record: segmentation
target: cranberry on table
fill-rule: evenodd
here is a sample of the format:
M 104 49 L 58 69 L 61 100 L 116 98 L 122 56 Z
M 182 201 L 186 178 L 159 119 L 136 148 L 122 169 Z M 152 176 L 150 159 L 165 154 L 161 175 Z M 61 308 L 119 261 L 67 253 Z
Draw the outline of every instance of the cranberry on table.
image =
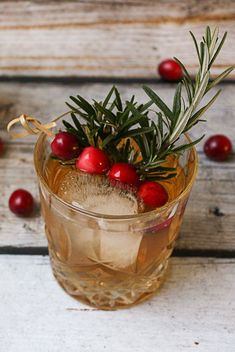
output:
M 207 139 L 207 140 L 204 145 L 204 151 L 207 157 L 213 160 L 218 161 L 222 161 L 227 160 L 232 151 L 232 144 L 229 138 L 223 135 L 219 135 L 214 135 Z
M 104 151 L 96 147 L 92 146 L 83 149 L 83 150 L 76 162 L 76 168 L 80 170 L 81 171 L 91 174 L 103 174 L 107 172 L 110 166 L 108 157 Z
M 16 189 L 11 195 L 9 199 L 9 207 L 12 212 L 19 216 L 29 216 L 33 212 L 34 206 L 34 201 L 32 196 L 27 190 L 21 189 Z
M 72 134 L 64 131 L 62 132 L 57 133 L 54 139 L 51 144 L 51 149 L 53 154 L 57 157 L 64 160 L 69 160 L 75 158 L 79 155 L 80 149 L 78 141 L 76 137 Z
M 110 180 L 114 180 L 122 183 L 134 186 L 137 186 L 139 182 L 139 178 L 135 168 L 131 165 L 127 163 L 122 162 L 113 164 L 109 172 L 108 176 Z
M 138 193 L 139 198 L 142 199 L 145 205 L 151 208 L 155 208 L 160 207 L 167 203 L 168 199 L 168 194 L 164 187 L 160 184 L 156 182 L 152 181 L 144 181 L 139 188 Z
M 4 146 L 3 141 L 0 137 L 0 158 L 2 156 L 4 151 Z
M 163 61 L 159 64 L 158 69 L 159 74 L 164 80 L 171 81 L 176 81 L 180 80 L 183 76 L 183 74 L 181 66 L 175 60 L 171 59 L 168 59 Z

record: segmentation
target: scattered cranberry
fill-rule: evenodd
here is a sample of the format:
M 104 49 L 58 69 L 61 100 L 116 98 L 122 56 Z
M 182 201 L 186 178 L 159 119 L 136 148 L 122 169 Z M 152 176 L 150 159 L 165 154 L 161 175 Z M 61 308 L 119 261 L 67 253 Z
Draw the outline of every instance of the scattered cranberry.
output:
M 180 80 L 183 76 L 182 68 L 181 67 L 175 60 L 171 59 L 168 59 L 163 61 L 159 64 L 158 71 L 160 76 L 164 79 L 168 81 L 176 81 Z
M 109 167 L 109 160 L 105 152 L 98 148 L 91 146 L 84 148 L 84 149 L 80 155 L 76 162 L 76 165 L 77 169 L 90 174 L 103 174 L 108 171 Z
M 34 206 L 34 201 L 32 195 L 27 191 L 23 189 L 16 189 L 11 195 L 9 199 L 9 207 L 11 211 L 17 215 L 22 216 L 28 216 L 32 213 Z
M 127 163 L 120 163 L 122 162 L 113 164 L 110 170 L 108 175 L 110 180 L 113 180 L 118 181 L 124 184 L 132 185 L 133 186 L 137 186 L 139 182 L 139 178 L 135 168 L 131 165 Z
M 141 185 L 138 191 L 138 196 L 142 199 L 146 206 L 153 208 L 155 208 L 163 206 L 168 200 L 168 194 L 164 187 L 158 183 L 153 181 L 146 181 L 141 184 Z
M 2 140 L 0 137 L 0 158 L 3 154 L 4 150 L 4 145 Z
M 72 134 L 68 132 L 59 132 L 55 137 L 51 144 L 51 148 L 54 155 L 59 158 L 65 160 L 67 160 L 75 158 L 79 155 L 80 150 L 78 141 L 76 137 Z
M 209 138 L 205 143 L 204 147 L 204 151 L 208 158 L 209 158 L 216 161 L 223 161 L 227 159 L 231 153 L 232 151 L 232 144 L 230 140 L 226 136 L 222 135 L 214 135 Z

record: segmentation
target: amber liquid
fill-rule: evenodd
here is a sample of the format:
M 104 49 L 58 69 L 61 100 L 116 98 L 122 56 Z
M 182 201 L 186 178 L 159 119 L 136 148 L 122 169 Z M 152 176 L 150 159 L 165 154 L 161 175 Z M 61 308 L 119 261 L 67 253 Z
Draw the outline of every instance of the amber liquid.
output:
M 159 218 L 157 211 L 139 221 L 133 220 L 131 224 L 113 223 L 109 221 L 104 225 L 95 219 L 80 217 L 71 210 L 67 215 L 57 209 L 50 197 L 46 199 L 42 193 L 42 208 L 45 221 L 50 255 L 54 274 L 61 285 L 68 293 L 89 304 L 104 309 L 113 309 L 138 303 L 154 293 L 161 283 L 167 266 L 167 260 L 170 255 L 182 221 L 182 217 L 187 200 L 185 195 L 177 204 L 163 212 Z M 75 166 L 62 166 L 58 161 L 49 159 L 44 170 L 44 179 L 53 193 L 58 194 L 59 187 L 66 174 L 72 170 Z M 185 188 L 187 181 L 187 176 L 177 160 L 172 158 L 168 164 L 177 168 L 177 176 L 163 183 L 169 195 L 169 202 L 175 199 Z

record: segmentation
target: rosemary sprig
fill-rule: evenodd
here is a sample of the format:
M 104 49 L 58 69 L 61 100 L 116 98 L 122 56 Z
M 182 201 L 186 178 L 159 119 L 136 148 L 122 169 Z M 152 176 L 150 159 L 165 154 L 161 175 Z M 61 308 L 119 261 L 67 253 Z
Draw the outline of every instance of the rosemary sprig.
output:
M 199 64 L 199 68 L 194 80 L 192 79 L 183 63 L 175 57 L 175 60 L 181 65 L 184 75 L 182 81 L 177 85 L 171 109 L 151 88 L 146 86 L 142 87 L 150 99 L 146 104 L 138 104 L 134 96 L 128 101 L 123 102 L 120 94 L 115 86 L 113 86 L 102 103 L 95 100 L 91 103 L 79 95 L 70 97 L 72 102 L 66 103 L 70 109 L 73 124 L 63 121 L 67 130 L 78 138 L 83 147 L 93 145 L 105 150 L 109 155 L 112 162 L 122 161 L 134 164 L 142 180 L 148 179 L 153 180 L 164 180 L 176 176 L 176 169 L 165 165 L 170 155 L 179 155 L 200 141 L 204 135 L 191 143 L 178 145 L 178 141 L 182 135 L 189 130 L 200 121 L 201 117 L 214 102 L 220 93 L 220 89 L 204 106 L 198 108 L 201 101 L 206 94 L 232 71 L 233 67 L 227 69 L 210 82 L 210 70 L 225 41 L 227 32 L 219 42 L 217 27 L 213 32 L 208 26 L 202 40 L 199 44 L 194 35 L 190 32 L 195 46 Z M 155 105 L 158 109 L 155 113 L 155 122 L 149 118 L 150 106 Z M 133 140 L 137 143 L 139 150 L 134 149 Z M 79 122 L 79 117 L 84 123 Z
M 180 154 L 187 149 L 198 143 L 204 136 L 201 137 L 191 143 L 176 146 L 176 142 L 180 139 L 181 135 L 189 130 L 200 121 L 201 117 L 214 102 L 222 90 L 218 90 L 212 98 L 202 107 L 198 109 L 200 102 L 207 93 L 233 70 L 233 66 L 228 68 L 218 76 L 214 80 L 210 81 L 210 70 L 224 43 L 227 33 L 225 33 L 219 42 L 217 27 L 212 33 L 210 27 L 207 27 L 202 41 L 198 44 L 194 34 L 190 32 L 194 42 L 199 62 L 199 68 L 194 81 L 190 76 L 183 63 L 176 58 L 175 59 L 181 66 L 184 73 L 183 79 L 177 86 L 174 97 L 172 110 L 164 102 L 151 88 L 144 86 L 143 89 L 160 111 L 156 111 L 156 122 L 152 124 L 153 130 L 146 134 L 141 138 L 138 136 L 134 137 L 140 148 L 143 159 L 138 165 L 139 171 L 143 179 L 162 179 L 174 177 L 174 172 L 169 168 L 161 169 L 162 163 L 166 162 L 169 155 L 176 155 Z M 140 116 L 139 112 L 133 105 L 131 108 L 134 116 Z M 186 99 L 182 94 L 186 95 Z
M 123 103 L 120 94 L 115 86 L 113 86 L 104 101 L 100 102 L 93 100 L 92 104 L 80 96 L 70 97 L 74 104 L 66 103 L 71 110 L 71 115 L 74 125 L 72 125 L 66 121 L 63 121 L 64 126 L 66 127 L 67 131 L 77 136 L 82 146 L 85 147 L 91 145 L 104 149 L 109 155 L 113 162 L 120 161 L 130 162 L 133 163 L 137 158 L 136 150 L 135 152 L 129 140 L 138 136 L 142 136 L 153 130 L 153 127 L 148 125 L 141 127 L 147 118 L 147 109 L 152 105 L 151 101 L 143 105 L 143 104 L 138 105 L 134 96 L 130 100 Z M 131 110 L 132 106 L 139 112 L 139 116 L 134 116 Z M 80 124 L 78 117 L 84 120 L 85 124 Z

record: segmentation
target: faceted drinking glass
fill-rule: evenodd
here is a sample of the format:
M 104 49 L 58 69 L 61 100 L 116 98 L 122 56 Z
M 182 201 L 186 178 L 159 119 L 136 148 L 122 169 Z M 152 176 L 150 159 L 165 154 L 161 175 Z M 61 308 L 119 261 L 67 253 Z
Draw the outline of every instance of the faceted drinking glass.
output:
M 103 309 L 113 309 L 130 306 L 146 299 L 154 293 L 162 282 L 167 268 L 168 259 L 172 252 L 182 221 L 185 208 L 197 172 L 197 155 L 194 148 L 186 151 L 177 160 L 182 178 L 181 188 L 177 194 L 178 184 L 172 179 L 169 193 L 173 195 L 165 206 L 145 213 L 121 216 L 112 216 L 99 214 L 79 208 L 67 203 L 57 196 L 50 188 L 44 171 L 51 151 L 49 139 L 45 134 L 41 134 L 36 144 L 34 155 L 35 167 L 38 177 L 42 211 L 45 222 L 45 229 L 47 237 L 51 264 L 54 275 L 59 283 L 67 293 L 88 304 Z

